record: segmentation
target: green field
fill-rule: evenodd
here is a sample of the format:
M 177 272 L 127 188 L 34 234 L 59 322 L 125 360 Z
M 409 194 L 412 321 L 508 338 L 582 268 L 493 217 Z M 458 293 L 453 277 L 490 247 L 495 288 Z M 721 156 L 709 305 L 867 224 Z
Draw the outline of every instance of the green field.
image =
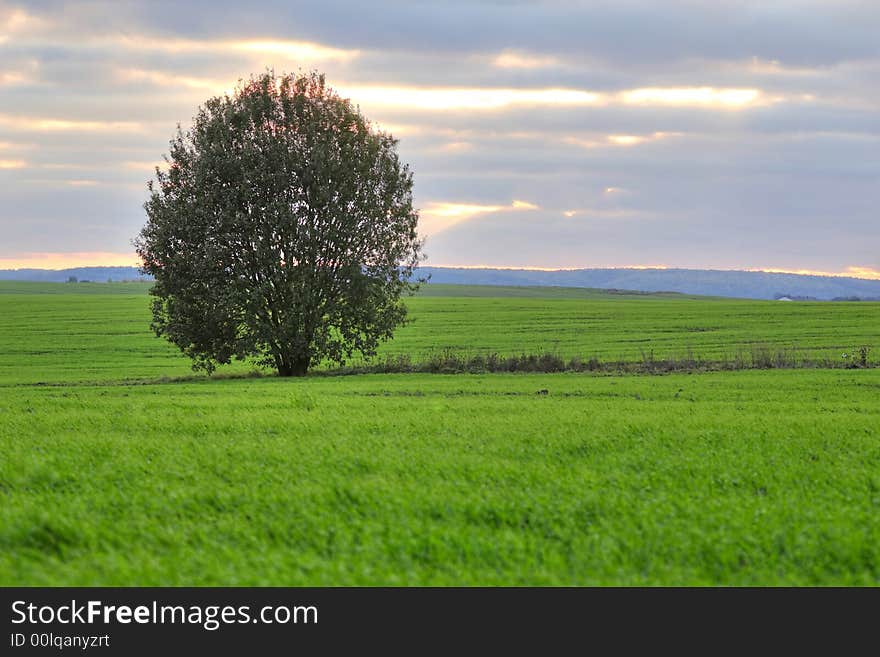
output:
M 151 334 L 145 286 L 117 284 L 0 284 L 0 585 L 880 585 L 880 369 L 803 369 L 636 376 L 579 374 L 373 375 L 297 379 L 223 377 L 251 371 L 247 363 L 220 369 L 221 377 L 167 381 L 190 373 L 188 362 Z M 414 320 L 384 349 L 419 357 L 438 349 L 504 353 L 550 351 L 581 357 L 640 358 L 643 350 L 724 354 L 759 343 L 836 356 L 859 345 L 869 346 L 876 364 L 880 304 L 756 302 L 660 295 L 610 295 L 592 291 L 429 287 L 410 303 Z
M 869 357 L 873 363 L 880 362 L 880 303 L 834 303 L 755 301 L 663 295 L 624 295 L 572 288 L 499 288 L 427 285 L 422 294 L 409 300 L 412 322 L 383 347 L 380 355 L 409 355 L 417 360 L 445 350 L 466 354 L 558 353 L 565 357 L 598 358 L 604 361 L 637 361 L 652 353 L 657 358 L 685 356 L 688 352 L 704 358 L 732 358 L 757 346 L 785 349 L 843 364 L 841 356 L 863 346 L 871 347 Z M 149 330 L 148 284 L 56 284 L 0 282 L 0 384 L 145 380 L 192 375 L 188 361 L 172 346 L 155 338 Z M 219 374 L 252 371 L 245 362 L 219 369 Z

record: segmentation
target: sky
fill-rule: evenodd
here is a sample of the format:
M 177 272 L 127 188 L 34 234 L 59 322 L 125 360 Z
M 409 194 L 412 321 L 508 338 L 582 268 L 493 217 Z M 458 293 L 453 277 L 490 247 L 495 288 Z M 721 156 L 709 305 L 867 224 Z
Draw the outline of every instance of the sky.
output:
M 185 129 L 205 99 L 233 91 L 238 81 L 271 68 L 278 73 L 322 71 L 333 88 L 356 103 L 366 117 L 398 138 L 400 157 L 412 167 L 427 265 L 547 268 L 616 267 L 670 267 L 808 272 L 880 278 L 880 6 L 875 0 L 643 0 L 527 2 L 498 0 L 282 2 L 278 1 L 0 2 L 0 268 L 137 264 L 132 241 L 145 222 L 146 185 L 180 123 Z

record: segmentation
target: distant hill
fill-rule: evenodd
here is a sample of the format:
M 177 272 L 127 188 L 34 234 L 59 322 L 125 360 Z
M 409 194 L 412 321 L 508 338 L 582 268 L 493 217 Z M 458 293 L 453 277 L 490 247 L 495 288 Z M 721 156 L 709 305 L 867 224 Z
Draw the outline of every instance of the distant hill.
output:
M 72 276 L 79 281 L 85 281 L 105 283 L 111 280 L 115 282 L 145 280 L 151 280 L 151 278 L 141 275 L 136 267 L 85 267 L 59 270 L 31 269 L 0 270 L 0 280 L 9 280 L 43 282 L 67 282 Z
M 551 271 L 422 267 L 419 271 L 424 275 L 431 274 L 431 282 L 445 284 L 578 287 L 655 292 L 676 292 L 686 294 L 761 299 L 776 299 L 784 296 L 793 299 L 810 297 L 822 300 L 841 298 L 880 299 L 880 280 L 869 280 L 846 277 L 814 276 L 763 272 L 677 269 L 584 269 Z
M 674 292 L 686 294 L 761 299 L 774 299 L 785 297 L 796 300 L 809 298 L 821 300 L 880 300 L 880 280 L 743 271 L 672 269 L 587 269 L 548 271 L 505 269 L 484 269 L 421 267 L 418 271 L 423 275 L 431 275 L 431 283 L 500 286 L 544 286 L 573 287 L 650 292 Z M 23 269 L 15 270 L 0 270 L 0 280 L 67 282 L 71 277 L 94 282 L 148 280 L 133 267 L 86 267 L 62 270 Z

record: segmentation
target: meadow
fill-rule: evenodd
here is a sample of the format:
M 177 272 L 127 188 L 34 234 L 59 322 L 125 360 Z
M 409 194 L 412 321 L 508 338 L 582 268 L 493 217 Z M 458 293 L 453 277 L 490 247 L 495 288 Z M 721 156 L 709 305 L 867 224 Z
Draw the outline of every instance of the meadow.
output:
M 781 350 L 799 357 L 820 359 L 844 367 L 849 356 L 865 345 L 872 365 L 880 361 L 880 303 L 850 302 L 789 302 L 718 299 L 670 294 L 611 294 L 580 288 L 496 288 L 428 284 L 419 296 L 409 299 L 411 323 L 397 331 L 393 340 L 385 344 L 376 360 L 406 356 L 418 362 L 446 352 L 464 356 L 554 353 L 566 358 L 598 359 L 603 362 L 637 362 L 647 358 L 675 358 L 736 359 L 739 354 L 750 355 L 754 349 Z M 178 350 L 151 334 L 147 284 L 129 283 L 44 284 L 0 281 L 0 383 L 41 383 L 146 380 L 192 376 L 188 360 L 180 357 Z M 220 376 L 253 371 L 247 363 L 236 363 L 219 369 Z
M 385 347 L 385 353 L 421 357 L 441 348 L 473 353 L 557 352 L 569 356 L 640 360 L 646 347 L 660 355 L 687 351 L 722 355 L 760 343 L 834 358 L 860 344 L 872 347 L 872 367 L 855 369 L 806 368 L 618 376 L 604 373 L 309 376 L 304 379 L 253 378 L 247 363 L 224 368 L 213 378 L 192 375 L 187 361 L 149 332 L 148 302 L 143 284 L 0 284 L 0 585 L 880 585 L 880 371 L 877 367 L 879 304 L 766 302 L 659 295 L 606 294 L 596 291 L 430 287 L 410 302 L 414 321 Z

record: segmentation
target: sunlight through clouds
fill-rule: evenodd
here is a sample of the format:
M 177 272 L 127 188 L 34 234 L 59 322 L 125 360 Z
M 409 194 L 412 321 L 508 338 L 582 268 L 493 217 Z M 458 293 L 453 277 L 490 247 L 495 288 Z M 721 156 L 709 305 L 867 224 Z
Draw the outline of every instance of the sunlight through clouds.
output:
M 444 218 L 465 218 L 479 214 L 499 211 L 507 207 L 502 205 L 482 205 L 454 203 L 442 202 L 432 202 L 422 213 Z
M 789 269 L 769 267 L 753 268 L 745 269 L 749 271 L 775 273 L 782 273 L 815 276 L 836 277 L 851 277 L 872 280 L 880 280 L 880 270 L 866 267 L 848 266 L 842 271 L 825 271 L 809 269 Z
M 153 172 L 157 167 L 164 170 L 168 168 L 168 163 L 163 160 L 151 161 L 129 161 L 122 162 L 123 167 L 127 169 L 133 170 Z
M 92 41 L 93 44 L 115 47 L 125 50 L 166 52 L 173 53 L 212 53 L 220 55 L 231 51 L 260 56 L 271 55 L 298 62 L 305 61 L 348 61 L 357 57 L 361 54 L 359 50 L 328 47 L 318 43 L 306 41 L 259 39 L 241 39 L 243 40 L 159 38 L 143 35 L 132 36 L 125 35 L 109 38 L 99 38 Z
M 323 61 L 334 60 L 346 61 L 361 55 L 358 50 L 345 50 L 326 47 L 315 43 L 284 41 L 243 41 L 228 44 L 224 46 L 237 50 L 263 55 L 279 55 L 292 60 L 319 60 Z
M 4 9 L 0 6 L 0 43 L 7 41 L 14 36 L 30 32 L 34 32 L 47 26 L 48 21 L 28 12 L 21 8 Z
M 652 212 L 620 208 L 579 208 L 575 209 L 568 209 L 562 212 L 562 215 L 567 218 L 571 218 L 575 217 L 593 219 L 608 219 L 637 218 L 646 219 L 656 217 Z
M 688 87 L 686 88 L 641 88 L 623 92 L 621 96 L 624 103 L 638 105 L 704 106 L 736 109 L 743 108 L 756 103 L 762 97 L 759 89 L 718 89 L 711 87 Z
M 521 88 L 439 88 L 422 87 L 341 85 L 340 92 L 356 101 L 375 106 L 405 107 L 430 110 L 457 109 L 496 110 L 517 106 L 601 106 L 621 104 L 628 105 L 696 107 L 711 107 L 723 109 L 742 109 L 763 102 L 778 102 L 781 98 L 765 98 L 758 89 L 718 89 L 710 87 L 692 88 L 640 88 L 613 94 L 570 88 L 527 89 Z
M 850 266 L 846 268 L 846 275 L 862 278 L 880 280 L 880 269 L 865 267 Z
M 657 131 L 652 133 L 636 135 L 634 134 L 618 134 L 590 137 L 584 137 L 570 136 L 564 137 L 562 141 L 565 143 L 577 146 L 587 149 L 606 148 L 610 146 L 617 147 L 631 147 L 667 139 L 673 137 L 680 137 L 684 134 L 680 132 L 669 132 Z
M 223 93 L 224 90 L 234 88 L 235 81 L 231 79 L 221 80 L 171 74 L 158 71 L 135 69 L 117 69 L 117 78 L 124 82 L 146 82 L 160 86 L 175 86 L 215 93 Z
M 0 254 L 0 269 L 21 269 L 26 268 L 59 269 L 79 267 L 87 263 L 87 266 L 139 266 L 139 258 L 134 252 L 126 253 L 96 251 L 94 252 L 26 252 L 14 257 L 4 254 Z
M 18 116 L 0 115 L 0 127 L 9 126 L 16 129 L 32 131 L 61 132 L 95 132 L 107 130 L 136 131 L 142 130 L 143 126 L 139 123 L 128 121 L 106 121 L 72 120 L 56 118 L 31 118 Z
M 527 211 L 540 209 L 538 205 L 522 200 L 514 200 L 508 205 L 487 205 L 445 202 L 432 202 L 420 211 L 419 232 L 426 235 L 433 235 L 449 228 L 465 220 L 482 215 L 507 211 Z
M 544 105 L 571 106 L 587 106 L 597 104 L 602 99 L 599 94 L 573 89 L 447 88 L 405 87 L 342 85 L 338 88 L 341 95 L 349 97 L 356 102 L 378 107 L 401 107 L 428 110 L 450 110 L 455 109 L 494 110 L 515 106 Z
M 473 150 L 474 147 L 472 143 L 461 141 L 449 142 L 439 147 L 438 150 L 449 153 L 461 153 Z
M 0 74 L 0 86 L 5 85 L 9 85 L 24 83 L 27 79 L 25 75 L 21 73 L 17 72 L 4 72 Z
M 492 59 L 492 64 L 496 67 L 504 69 L 540 69 L 560 66 L 562 63 L 557 57 L 513 51 L 504 51 Z
M 631 146 L 663 140 L 671 138 L 684 136 L 683 132 L 657 131 L 649 134 L 637 135 L 610 135 L 606 138 L 617 146 Z

